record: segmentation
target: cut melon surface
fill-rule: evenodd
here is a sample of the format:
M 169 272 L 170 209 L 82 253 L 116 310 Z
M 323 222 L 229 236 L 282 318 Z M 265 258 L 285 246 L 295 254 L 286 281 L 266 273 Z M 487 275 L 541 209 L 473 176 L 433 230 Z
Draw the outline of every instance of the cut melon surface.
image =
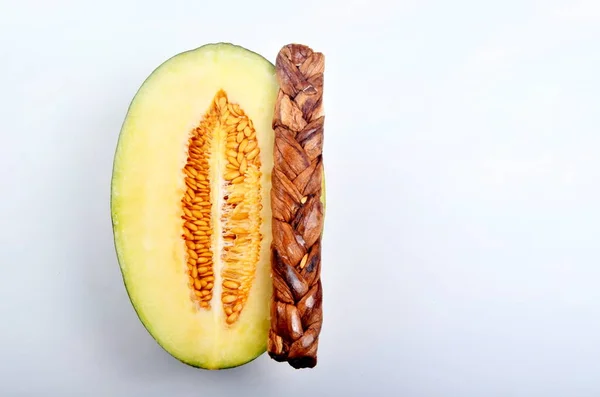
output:
M 127 292 L 140 319 L 153 338 L 174 357 L 190 365 L 210 369 L 235 367 L 253 360 L 266 350 L 269 326 L 269 305 L 272 289 L 270 277 L 269 249 L 271 242 L 270 185 L 273 160 L 273 131 L 271 126 L 278 88 L 273 65 L 258 54 L 231 44 L 210 44 L 175 56 L 158 67 L 143 84 L 132 101 L 121 130 L 114 161 L 111 191 L 111 211 L 116 251 Z

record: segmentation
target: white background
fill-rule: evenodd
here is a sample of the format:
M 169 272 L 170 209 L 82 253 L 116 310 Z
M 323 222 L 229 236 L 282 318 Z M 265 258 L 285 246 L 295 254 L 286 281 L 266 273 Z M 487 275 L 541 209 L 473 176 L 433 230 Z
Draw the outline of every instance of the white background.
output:
M 600 4 L 597 0 L 413 1 L 175 1 L 70 1 L 0 0 L 0 396 L 264 396 L 583 397 L 600 395 L 600 157 Z M 326 160 L 328 204 L 323 268 L 325 315 L 317 369 L 297 371 L 263 356 L 245 367 L 211 373 L 187 367 L 166 354 L 143 329 L 126 296 L 113 247 L 109 207 L 109 188 L 113 154 L 127 106 L 141 83 L 157 65 L 177 53 L 217 40 L 235 42 L 274 60 L 281 45 L 299 41 L 326 53 Z

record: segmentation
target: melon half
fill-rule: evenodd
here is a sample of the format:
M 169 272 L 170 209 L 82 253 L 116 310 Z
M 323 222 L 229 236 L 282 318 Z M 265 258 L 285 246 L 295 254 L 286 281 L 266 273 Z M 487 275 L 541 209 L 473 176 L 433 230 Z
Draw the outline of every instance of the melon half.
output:
M 137 314 L 152 337 L 168 352 L 182 362 L 201 368 L 216 369 L 235 367 L 253 360 L 266 350 L 269 326 L 269 308 L 272 289 L 270 277 L 271 214 L 270 207 L 270 185 L 273 162 L 273 135 L 272 122 L 278 88 L 274 66 L 263 57 L 244 48 L 230 44 L 210 44 L 175 56 L 158 67 L 145 81 L 132 101 L 120 133 L 114 161 L 111 189 L 111 211 L 116 251 L 125 286 Z

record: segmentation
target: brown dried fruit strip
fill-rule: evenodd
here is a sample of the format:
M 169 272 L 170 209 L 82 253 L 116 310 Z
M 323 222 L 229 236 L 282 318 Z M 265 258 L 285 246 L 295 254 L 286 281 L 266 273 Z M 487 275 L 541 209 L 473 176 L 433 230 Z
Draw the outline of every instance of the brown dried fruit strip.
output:
M 316 367 L 319 336 L 322 324 L 322 288 L 320 275 L 321 263 L 321 241 L 323 225 L 323 204 L 321 200 L 323 167 L 322 154 L 324 117 L 322 103 L 324 63 L 324 56 L 304 45 L 290 44 L 281 49 L 276 60 L 276 72 L 280 87 L 273 122 L 275 132 L 274 159 L 271 196 L 273 219 L 272 225 L 273 239 L 271 250 L 272 273 L 274 290 L 271 305 L 271 325 L 268 344 L 268 353 L 274 360 L 282 362 L 287 361 L 294 369 Z

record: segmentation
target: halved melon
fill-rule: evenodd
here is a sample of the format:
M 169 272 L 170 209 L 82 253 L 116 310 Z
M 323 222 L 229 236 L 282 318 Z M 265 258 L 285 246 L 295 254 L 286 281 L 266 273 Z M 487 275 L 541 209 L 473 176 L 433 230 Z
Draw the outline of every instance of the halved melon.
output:
M 234 367 L 251 361 L 266 350 L 269 325 L 269 304 L 271 293 L 269 250 L 271 239 L 270 185 L 273 156 L 273 131 L 271 126 L 278 87 L 273 65 L 261 56 L 241 47 L 228 44 L 211 44 L 175 56 L 156 69 L 141 87 L 132 102 L 121 130 L 114 162 L 111 195 L 111 208 L 116 250 L 126 289 L 139 317 L 149 332 L 164 349 L 181 361 L 193 366 L 211 369 Z

